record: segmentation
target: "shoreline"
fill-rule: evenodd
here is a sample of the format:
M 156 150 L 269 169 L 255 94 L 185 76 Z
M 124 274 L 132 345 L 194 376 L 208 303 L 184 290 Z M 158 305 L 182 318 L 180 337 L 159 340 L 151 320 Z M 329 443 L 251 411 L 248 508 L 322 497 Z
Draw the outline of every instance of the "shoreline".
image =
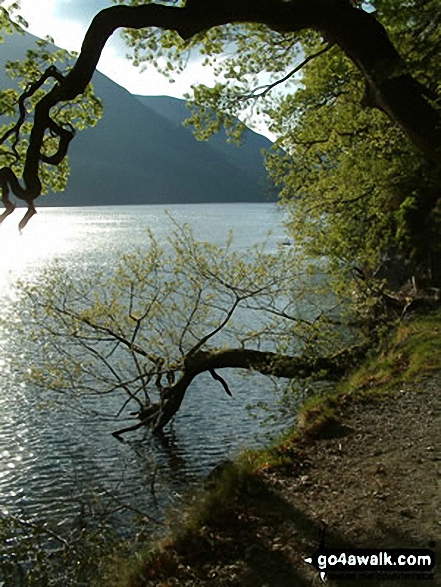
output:
M 305 403 L 300 414 L 300 425 L 275 446 L 267 450 L 245 452 L 232 466 L 226 466 L 218 482 L 210 489 L 188 498 L 189 504 L 169 522 L 171 533 L 160 542 L 150 546 L 130 564 L 108 567 L 97 584 L 122 587 L 167 586 L 192 587 L 210 585 L 234 587 L 282 587 L 320 584 L 318 571 L 303 561 L 317 550 L 322 532 L 326 527 L 326 545 L 338 548 L 432 548 L 441 561 L 441 496 L 439 490 L 441 473 L 441 316 L 433 314 L 400 325 L 384 352 L 368 361 L 342 382 L 335 396 Z M 358 585 L 400 585 L 398 577 L 386 580 L 365 575 L 358 578 Z M 342 579 L 328 580 L 329 585 L 355 584 Z M 402 584 L 411 585 L 424 584 L 417 577 Z

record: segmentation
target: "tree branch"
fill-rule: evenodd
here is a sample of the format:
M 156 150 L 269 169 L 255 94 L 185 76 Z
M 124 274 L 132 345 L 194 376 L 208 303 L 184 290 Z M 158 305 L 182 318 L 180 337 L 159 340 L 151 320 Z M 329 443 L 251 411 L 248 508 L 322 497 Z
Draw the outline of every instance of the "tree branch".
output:
M 37 103 L 23 170 L 23 187 L 11 167 L 0 168 L 0 184 L 5 211 L 0 220 L 12 212 L 14 208 L 9 198 L 10 192 L 28 203 L 29 209 L 22 221 L 22 228 L 35 211 L 32 203 L 41 193 L 39 169 L 45 132 L 52 126 L 50 110 L 60 102 L 73 100 L 85 90 L 92 77 L 105 44 L 114 31 L 122 27 L 136 29 L 155 27 L 176 32 L 185 40 L 210 28 L 231 23 L 255 23 L 265 25 L 280 32 L 295 32 L 310 28 L 319 31 L 330 44 L 337 44 L 362 72 L 369 90 L 370 103 L 383 111 L 406 133 L 417 148 L 439 166 L 441 158 L 441 128 L 439 111 L 425 98 L 420 85 L 407 72 L 404 62 L 391 42 L 385 30 L 375 17 L 357 8 L 347 0 L 298 0 L 290 2 L 279 0 L 225 0 L 207 3 L 196 0 L 189 0 L 183 8 L 154 4 L 135 6 L 114 6 L 103 10 L 95 16 L 86 34 L 79 57 L 71 71 L 63 78 L 57 78 L 57 84 Z M 49 162 L 59 164 L 67 152 L 67 141 L 62 139 L 58 153 Z M 46 76 L 50 75 L 47 70 L 37 84 Z
M 229 321 L 233 315 L 238 306 L 242 300 L 242 298 L 236 297 L 236 298 L 230 309 L 228 311 L 223 321 L 219 325 L 198 341 L 198 343 L 192 347 L 186 355 L 187 358 L 195 354 L 208 340 L 214 336 L 224 328 Z
M 220 382 L 228 396 L 232 397 L 232 394 L 226 382 L 221 376 L 216 373 L 214 369 L 210 369 L 208 370 L 213 379 Z
M 195 355 L 186 359 L 185 364 L 185 370 L 196 375 L 204 371 L 225 368 L 239 368 L 257 371 L 263 374 L 277 377 L 288 378 L 300 377 L 305 378 L 316 375 L 323 379 L 338 380 L 352 367 L 357 359 L 364 357 L 367 348 L 363 345 L 349 348 L 328 357 L 312 357 L 308 355 L 290 356 L 272 352 L 241 348 L 207 351 L 200 351 Z
M 224 379 L 217 374 L 215 370 L 225 368 L 238 368 L 257 371 L 263 374 L 287 379 L 313 377 L 324 380 L 338 380 L 359 361 L 364 358 L 367 348 L 366 344 L 345 349 L 328 357 L 312 357 L 307 355 L 293 356 L 242 348 L 205 351 L 200 351 L 191 355 L 187 355 L 181 375 L 176 383 L 164 389 L 161 402 L 147 406 L 139 415 L 140 423 L 114 433 L 118 436 L 123 433 L 137 429 L 144 424 L 150 427 L 154 433 L 160 432 L 176 414 L 180 408 L 188 387 L 196 376 L 204 372 L 209 372 L 213 378 L 221 383 L 228 395 L 232 395 Z
M 238 99 L 245 100 L 258 98 L 263 97 L 269 93 L 274 87 L 283 83 L 292 77 L 297 73 L 308 63 L 312 60 L 320 56 L 331 49 L 334 45 L 332 43 L 328 43 L 325 47 L 315 53 L 310 55 L 306 58 L 299 64 L 287 74 L 283 77 L 270 84 L 265 85 L 254 88 L 252 92 L 249 94 L 241 96 L 238 96 Z M 259 90 L 263 90 L 260 93 Z

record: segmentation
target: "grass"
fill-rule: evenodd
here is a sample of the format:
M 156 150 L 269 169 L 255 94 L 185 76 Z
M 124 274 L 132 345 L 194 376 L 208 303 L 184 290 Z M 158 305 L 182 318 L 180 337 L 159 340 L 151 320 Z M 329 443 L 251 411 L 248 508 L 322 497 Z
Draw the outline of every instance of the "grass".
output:
M 441 368 L 441 312 L 438 311 L 427 315 L 417 317 L 406 322 L 400 323 L 389 340 L 385 349 L 364 363 L 360 368 L 341 384 L 341 389 L 344 393 L 352 389 L 356 393 L 381 395 L 397 385 L 414 381 L 427 375 Z
M 185 565 L 216 560 L 221 564 L 222 559 L 236 541 L 238 529 L 238 521 L 246 503 L 259 501 L 262 489 L 258 471 L 287 467 L 293 475 L 297 466 L 301 470 L 303 446 L 314 439 L 337 433 L 340 425 L 338 414 L 347 404 L 355 400 L 385 401 L 391 391 L 399 386 L 412 383 L 441 369 L 441 311 L 400 322 L 382 348 L 372 353 L 363 364 L 338 384 L 332 393 L 323 396 L 310 398 L 300 407 L 297 427 L 288 431 L 271 446 L 263 450 L 243 452 L 233 464 L 227 466 L 213 485 L 207 490 L 188 496 L 188 502 L 171 526 L 171 534 L 161 542 L 151 546 L 131 561 L 113 563 L 99 584 L 111 587 L 141 587 L 149 585 L 167 586 L 178 585 L 180 573 Z

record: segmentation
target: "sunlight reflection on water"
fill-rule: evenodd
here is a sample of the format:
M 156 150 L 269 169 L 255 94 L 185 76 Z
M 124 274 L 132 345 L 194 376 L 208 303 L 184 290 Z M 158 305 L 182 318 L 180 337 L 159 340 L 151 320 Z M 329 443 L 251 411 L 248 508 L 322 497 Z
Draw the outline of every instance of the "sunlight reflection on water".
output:
M 261 430 L 260 422 L 247 414 L 246 405 L 251 402 L 271 399 L 265 377 L 257 375 L 246 379 L 240 377 L 233 381 L 234 397 L 229 399 L 211 378 L 201 377 L 192 385 L 175 425 L 162 442 L 141 430 L 122 445 L 111 436 L 116 423 L 91 416 L 91 411 L 101 409 L 101 405 L 84 402 L 80 405 L 55 404 L 49 410 L 41 402 L 40 392 L 21 381 L 14 369 L 14 358 L 20 351 L 14 343 L 14 322 L 0 326 L 0 502 L 4 508 L 39 517 L 47 516 L 60 522 L 78 515 L 86 498 L 108 500 L 107 492 L 118 491 L 120 496 L 141 508 L 152 508 L 151 495 L 144 488 L 149 485 L 154 467 L 158 467 L 156 475 L 157 491 L 167 505 L 175 492 L 181 492 L 224 457 L 253 442 Z M 60 208 L 42 208 L 23 233 L 18 234 L 16 214 L 11 215 L 0 228 L 0 245 L 7 254 L 3 255 L 0 267 L 0 290 L 3 317 L 14 302 L 13 285 L 18 279 L 37 280 L 43 269 L 57 258 L 73 274 L 80 276 L 96 268 L 112 270 L 120 253 L 135 249 L 146 241 L 146 229 L 150 227 L 160 240 L 170 233 L 170 225 L 161 206 L 66 209 Z M 270 247 L 275 247 L 284 239 L 280 215 L 273 204 L 237 204 L 233 205 L 176 205 L 168 207 L 177 221 L 192 223 L 199 238 L 220 244 L 224 242 L 230 227 L 235 231 L 234 247 L 240 250 L 265 238 L 269 229 L 275 232 L 268 238 Z M 109 398 L 106 411 L 117 413 L 120 401 Z
M 24 232 L 20 234 L 17 228 L 16 219 L 14 215 L 7 218 L 0 227 L 0 248 L 9 252 L 2 257 L 0 277 L 0 285 L 2 291 L 16 279 L 22 277 L 24 271 L 30 268 L 37 267 L 43 262 L 51 259 L 58 255 L 62 256 L 70 249 L 74 228 L 68 221 L 67 217 L 57 219 L 55 215 L 47 214 L 43 212 L 40 217 L 29 223 Z
M 73 272 L 94 266 L 113 266 L 118 254 L 140 247 L 147 242 L 147 229 L 151 229 L 160 240 L 170 234 L 172 226 L 163 206 L 117 206 L 113 207 L 65 208 L 41 208 L 22 233 L 18 231 L 16 213 L 9 216 L 0 226 L 0 250 L 7 251 L 2 257 L 0 267 L 0 290 L 4 296 L 16 279 L 30 278 L 56 259 L 63 259 Z M 234 231 L 234 246 L 239 250 L 262 240 L 268 240 L 270 244 L 280 243 L 284 236 L 280 225 L 281 215 L 274 204 L 237 204 L 231 205 L 217 204 L 203 205 L 171 205 L 166 210 L 179 222 L 187 222 L 193 225 L 197 237 L 218 244 L 225 242 L 230 228 Z M 268 230 L 274 230 L 274 234 L 267 238 Z

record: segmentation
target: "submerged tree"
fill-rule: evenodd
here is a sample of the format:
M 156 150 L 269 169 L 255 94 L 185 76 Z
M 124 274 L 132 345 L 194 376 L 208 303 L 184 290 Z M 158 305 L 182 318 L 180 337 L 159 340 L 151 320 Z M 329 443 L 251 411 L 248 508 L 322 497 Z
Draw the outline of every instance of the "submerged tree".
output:
M 37 284 L 22 286 L 20 310 L 26 342 L 23 359 L 27 375 L 43 389 L 65 394 L 103 396 L 121 394 L 121 408 L 117 415 L 127 416 L 127 406 L 135 407 L 139 422 L 115 432 L 116 436 L 145 425 L 159 432 L 177 412 L 192 381 L 203 372 L 209 373 L 226 394 L 231 395 L 228 383 L 217 371 L 226 368 L 253 370 L 273 377 L 333 380 L 342 376 L 365 351 L 364 341 L 359 338 L 351 344 L 340 301 L 330 297 L 323 272 L 321 279 L 316 263 L 314 292 L 311 296 L 311 271 L 289 249 L 266 252 L 261 245 L 245 252 L 232 250 L 231 239 L 222 247 L 196 241 L 189 226 L 178 227 L 164 248 L 150 233 L 148 249 L 123 255 L 115 274 L 96 273 L 87 279 L 77 280 L 57 267 L 48 270 Z
M 315 59 L 335 59 L 337 78 L 348 65 L 341 56 L 345 56 L 351 63 L 350 77 L 356 80 L 342 85 L 342 93 L 356 96 L 364 85 L 364 96 L 356 97 L 366 106 L 382 113 L 381 121 L 390 120 L 398 141 L 406 136 L 411 162 L 420 152 L 429 170 L 439 169 L 441 140 L 439 97 L 439 82 L 429 83 L 423 72 L 419 71 L 409 51 L 400 54 L 376 14 L 364 11 L 366 3 L 350 0 L 181 0 L 160 3 L 116 0 L 117 5 L 103 10 L 94 18 L 85 37 L 80 55 L 69 73 L 62 73 L 52 66 L 42 73 L 36 84 L 52 78 L 56 83 L 35 102 L 33 121 L 27 130 L 24 126 L 25 117 L 20 117 L 11 133 L 18 138 L 29 132 L 27 148 L 23 152 L 20 184 L 18 170 L 6 163 L 0 172 L 3 200 L 8 212 L 12 211 L 9 196 L 10 192 L 27 202 L 32 212 L 34 200 L 41 194 L 41 169 L 43 164 L 62 165 L 74 130 L 66 120 L 57 122 L 54 112 L 62 105 L 69 104 L 85 92 L 107 39 L 119 28 L 127 28 L 126 35 L 134 50 L 134 63 L 152 62 L 169 73 L 184 66 L 188 50 L 199 51 L 211 62 L 228 51 L 235 53 L 232 58 L 220 58 L 217 63 L 224 80 L 212 88 L 195 88 L 195 98 L 199 105 L 215 108 L 220 117 L 213 118 L 211 110 L 203 123 L 204 108 L 197 115 L 200 134 L 205 137 L 221 123 L 232 124 L 234 114 L 258 95 L 266 95 L 277 80 L 258 91 L 254 85 L 256 71 L 282 73 L 281 80 L 292 79 L 301 66 Z M 340 100 L 331 86 L 327 92 L 319 86 L 315 97 L 314 74 L 308 73 L 305 79 L 310 87 L 302 112 L 276 103 L 273 110 L 265 106 L 266 112 L 273 116 L 279 110 L 281 115 L 288 114 L 288 127 L 299 117 L 305 122 L 320 105 L 318 96 L 322 96 L 330 108 L 335 104 L 345 117 L 355 102 Z M 409 33 L 406 38 L 413 38 L 416 47 L 425 34 L 430 41 L 430 51 L 435 51 L 439 21 L 436 1 L 411 0 L 405 7 L 407 29 L 422 25 L 425 15 L 427 21 L 416 36 Z M 417 201 L 423 217 L 431 213 L 436 205 L 439 181 L 434 179 L 436 187 L 418 194 Z M 378 13 L 388 27 L 396 21 L 395 12 L 403 10 L 400 2 L 390 11 L 387 2 L 377 1 Z M 312 176 L 324 162 L 318 151 L 314 159 L 305 164 L 304 171 Z M 277 115 L 276 129 L 284 133 L 283 147 L 290 143 L 291 130 L 285 132 L 283 118 Z M 330 156 L 352 148 L 349 138 L 325 154 Z M 49 134 L 56 142 L 49 154 L 43 146 Z M 355 132 L 355 128 L 337 129 L 336 135 Z M 357 195 L 361 201 L 370 197 L 369 189 Z M 374 123 L 381 139 L 384 122 Z M 288 149 L 288 155 L 298 156 L 298 149 Z M 296 143 L 310 142 L 309 138 L 300 136 Z M 365 116 L 380 120 L 374 113 Z

